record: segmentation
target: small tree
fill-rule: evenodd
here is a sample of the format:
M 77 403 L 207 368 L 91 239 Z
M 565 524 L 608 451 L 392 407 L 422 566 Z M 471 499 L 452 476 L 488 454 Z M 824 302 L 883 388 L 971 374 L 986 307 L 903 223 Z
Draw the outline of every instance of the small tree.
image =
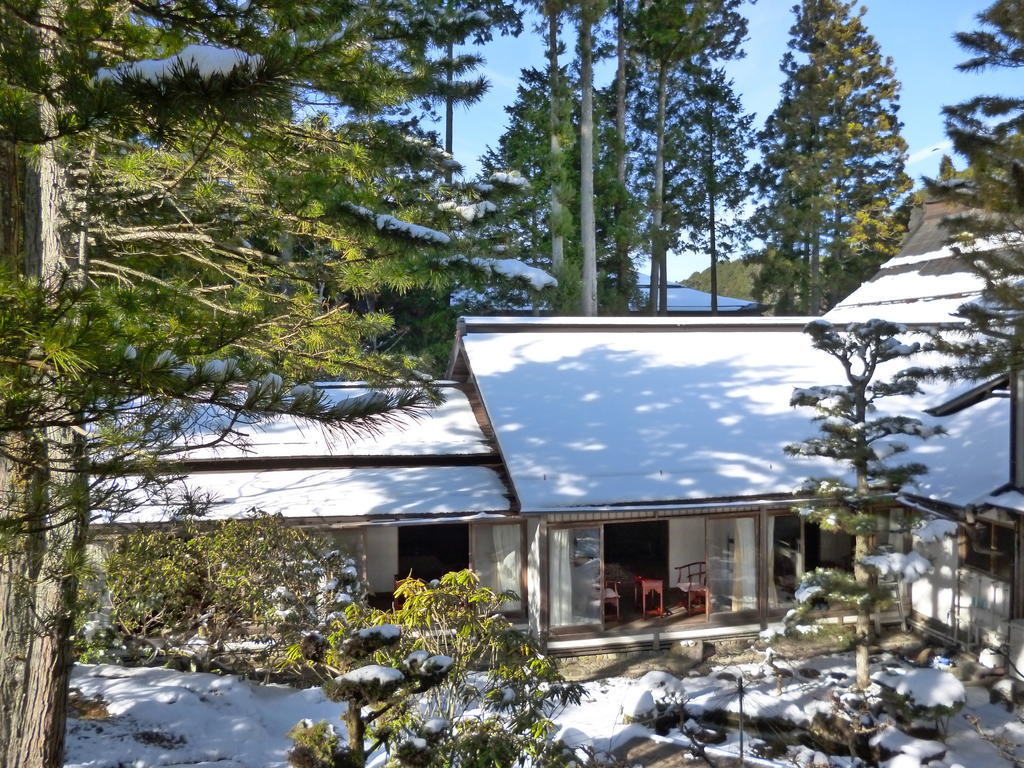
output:
M 788 455 L 831 458 L 845 470 L 842 476 L 808 479 L 804 489 L 814 493 L 814 501 L 799 512 L 825 528 L 855 537 L 854 573 L 823 567 L 805 575 L 798 593 L 798 607 L 787 616 L 787 624 L 804 619 L 818 599 L 855 609 L 857 618 L 855 637 L 858 687 L 869 686 L 868 645 L 871 635 L 871 615 L 889 601 L 889 593 L 877 586 L 878 573 L 919 571 L 921 563 L 884 552 L 875 545 L 880 512 L 891 503 L 895 490 L 928 470 L 919 463 L 889 464 L 887 460 L 908 450 L 907 443 L 892 439 L 898 436 L 927 438 L 941 431 L 923 424 L 920 420 L 902 415 L 878 415 L 875 403 L 882 398 L 919 394 L 920 369 L 899 370 L 889 381 L 876 380 L 880 365 L 912 356 L 920 350 L 920 343 L 905 343 L 898 338 L 908 332 L 904 326 L 882 320 L 852 323 L 842 332 L 824 320 L 814 320 L 805 327 L 813 346 L 840 362 L 847 381 L 843 384 L 795 389 L 790 405 L 814 408 L 814 420 L 820 424 L 820 435 L 785 447 Z
M 350 701 L 346 722 L 349 735 L 349 749 L 336 752 L 350 762 L 357 751 L 351 740 L 368 736 L 389 749 L 400 764 L 436 768 L 508 766 L 530 760 L 537 764 L 556 765 L 562 754 L 561 746 L 549 740 L 554 727 L 550 719 L 556 708 L 581 701 L 582 687 L 563 681 L 553 660 L 542 655 L 532 638 L 515 628 L 500 612 L 515 596 L 511 593 L 500 594 L 482 585 L 471 570 L 445 574 L 440 580 L 428 584 L 412 578 L 401 583 L 395 595 L 401 606 L 386 613 L 355 604 L 325 642 L 305 641 L 291 650 L 292 660 L 305 659 L 321 675 L 352 667 L 372 650 L 375 664 L 407 674 L 440 659 L 445 667 L 444 676 L 424 682 L 398 684 L 386 697 L 370 702 L 376 707 L 357 724 Z M 316 733 L 301 726 L 292 734 L 298 744 L 315 738 L 324 752 L 326 740 L 341 741 L 322 725 Z M 384 674 L 354 668 L 355 677 Z M 319 764 L 292 760 L 296 768 Z M 330 698 L 333 682 L 327 682 L 324 691 Z M 360 765 L 364 763 L 346 762 L 335 765 Z
M 440 683 L 448 673 L 453 663 L 450 656 L 428 654 L 424 651 L 413 652 L 393 666 L 374 663 L 373 655 L 401 641 L 402 629 L 392 623 L 345 631 L 343 639 L 329 651 L 330 666 L 341 669 L 342 673 L 325 682 L 322 688 L 328 699 L 348 705 L 343 715 L 348 737 L 344 746 L 329 724 L 301 721 L 289 734 L 296 744 L 289 754 L 289 764 L 295 768 L 362 768 L 367 762 L 366 737 L 377 739 L 370 753 L 380 746 L 393 747 L 400 764 L 415 766 L 430 764 L 431 746 L 445 731 L 448 723 L 432 720 L 422 721 L 416 730 L 404 733 L 380 725 L 380 718 L 394 708 L 410 702 L 413 695 L 426 691 Z M 303 642 L 304 653 L 312 660 L 322 660 L 321 649 L 314 642 Z M 364 711 L 368 706 L 376 709 Z

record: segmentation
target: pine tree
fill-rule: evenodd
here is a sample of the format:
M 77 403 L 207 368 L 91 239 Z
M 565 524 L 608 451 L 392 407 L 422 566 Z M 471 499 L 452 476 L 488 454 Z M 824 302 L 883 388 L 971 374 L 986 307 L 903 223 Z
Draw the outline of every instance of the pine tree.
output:
M 872 547 L 880 528 L 880 515 L 891 505 L 896 490 L 927 470 L 919 463 L 891 464 L 887 460 L 908 450 L 908 445 L 897 438 L 904 436 L 928 438 L 940 432 L 909 416 L 877 415 L 877 401 L 894 396 L 908 397 L 920 393 L 918 371 L 908 368 L 896 372 L 888 381 L 878 380 L 881 366 L 913 356 L 920 350 L 920 344 L 900 341 L 907 328 L 880 319 L 850 325 L 842 332 L 824 320 L 814 320 L 805 327 L 813 346 L 837 360 L 844 373 L 845 383 L 795 389 L 790 405 L 814 408 L 821 434 L 785 448 L 788 455 L 830 458 L 838 463 L 843 475 L 808 480 L 804 490 L 813 493 L 815 500 L 798 511 L 823 528 L 854 536 L 854 573 L 822 567 L 805 575 L 798 593 L 798 607 L 787 616 L 787 623 L 800 623 L 812 610 L 815 601 L 823 599 L 831 606 L 850 608 L 856 612 L 855 644 L 858 687 L 869 687 L 868 649 L 872 631 L 871 615 L 885 605 L 890 595 L 877 587 L 877 574 L 905 571 L 907 564 L 899 553 L 886 553 Z
M 947 131 L 957 152 L 968 159 L 967 168 L 957 172 L 951 161 L 944 164 L 937 179 L 928 181 L 928 192 L 959 204 L 962 212 L 948 221 L 948 230 L 957 233 L 956 244 L 971 254 L 970 262 L 985 283 L 982 300 L 962 306 L 959 313 L 969 321 L 964 334 L 938 339 L 939 346 L 955 358 L 945 373 L 956 378 L 977 378 L 1012 373 L 1013 388 L 1021 388 L 1020 372 L 1024 370 L 1024 292 L 1019 281 L 1024 272 L 1024 248 L 1020 245 L 1024 227 L 1024 95 L 983 95 L 944 109 Z M 956 35 L 957 40 L 973 57 L 957 67 L 964 72 L 983 71 L 991 67 L 1024 68 L 1024 32 L 1021 3 L 1015 0 L 998 0 L 977 17 L 982 29 Z
M 364 379 L 381 386 L 412 377 L 408 361 L 366 352 L 367 340 L 389 332 L 391 321 L 378 313 L 360 317 L 343 297 L 385 286 L 405 291 L 433 269 L 450 235 L 409 221 L 443 216 L 423 188 L 442 177 L 444 157 L 381 116 L 432 90 L 422 42 L 404 31 L 416 26 L 406 6 L 267 0 L 243 4 L 100 2 L 84 6 L 62 0 L 41 0 L 0 15 L 0 168 L 4 180 L 0 203 L 0 384 L 4 393 L 0 415 L 0 737 L 0 762 L 11 768 L 61 765 L 73 598 L 90 516 L 116 511 L 127 498 L 119 479 L 129 475 L 143 481 L 158 469 L 158 460 L 212 404 L 224 410 L 227 431 L 235 419 L 290 413 L 349 429 L 369 429 L 388 412 L 425 406 L 428 395 L 418 386 L 356 398 L 334 407 L 302 382 L 327 377 Z
M 760 136 L 762 159 L 758 172 L 762 202 L 757 213 L 758 233 L 764 242 L 759 289 L 763 298 L 775 303 L 777 313 L 817 314 L 851 291 L 898 250 L 903 231 L 893 209 L 912 184 L 903 169 L 906 150 L 897 116 L 899 87 L 890 60 L 882 57 L 877 43 L 863 24 L 864 8 L 857 12 L 854 0 L 804 0 L 794 8 L 796 19 L 781 67 L 785 76 L 780 104 L 769 117 Z
M 684 242 L 686 249 L 699 253 L 707 253 L 710 259 L 711 313 L 718 314 L 718 262 L 739 254 L 746 241 L 746 223 L 739 216 L 739 212 L 750 191 L 746 154 L 753 144 L 752 115 L 743 113 L 741 103 L 733 91 L 733 85 L 721 69 L 709 70 L 705 68 L 685 78 L 683 90 L 673 96 L 676 103 L 672 111 L 676 117 L 669 134 L 668 143 L 672 150 L 668 165 L 667 199 L 671 201 L 670 227 L 684 236 L 673 245 L 678 249 Z
M 614 9 L 616 44 L 616 73 L 614 81 L 615 133 L 613 142 L 615 178 L 610 217 L 614 247 L 608 272 L 613 288 L 608 300 L 602 303 L 609 306 L 613 314 L 625 314 L 632 303 L 636 280 L 630 252 L 635 243 L 636 223 L 636 202 L 629 189 L 629 181 L 627 124 L 629 108 L 627 93 L 631 72 L 630 61 L 632 57 L 627 29 L 633 23 L 636 11 L 633 3 L 628 3 L 624 0 L 616 0 Z
M 487 90 L 488 84 L 484 77 L 471 78 L 467 76 L 484 63 L 479 55 L 466 53 L 456 54 L 456 46 L 464 46 L 469 42 L 479 45 L 489 42 L 497 30 L 498 34 L 517 36 L 522 32 L 522 18 L 514 4 L 500 0 L 446 0 L 439 9 L 426 7 L 420 17 L 429 30 L 430 42 L 444 52 L 435 64 L 442 74 L 435 96 L 444 106 L 444 149 L 449 155 L 453 154 L 454 126 L 454 110 L 457 105 L 469 106 L 479 100 Z M 446 170 L 446 182 L 452 183 L 453 167 Z
M 537 309 L 560 314 L 578 314 L 580 305 L 581 256 L 579 231 L 572 226 L 571 208 L 579 185 L 578 143 L 571 141 L 572 132 L 578 125 L 578 113 L 573 113 L 568 98 L 560 98 L 559 103 L 568 110 L 557 143 L 559 148 L 556 155 L 551 154 L 549 85 L 550 72 L 525 68 L 521 73 L 516 100 L 504 109 L 509 117 L 507 130 L 485 156 L 483 164 L 487 171 L 504 167 L 519 173 L 530 181 L 529 187 L 518 195 L 513 206 L 502 214 L 506 228 L 508 253 L 555 276 L 559 282 L 556 290 L 547 292 Z M 569 91 L 576 84 L 570 74 L 571 67 L 561 66 L 557 79 Z M 558 220 L 552 218 L 552 203 L 558 201 Z M 556 255 L 563 260 L 560 265 L 554 261 Z
M 636 49 L 642 58 L 650 81 L 650 104 L 646 100 L 638 105 L 641 115 L 637 122 L 649 133 L 653 159 L 649 165 L 651 222 L 649 227 L 651 242 L 650 312 L 663 315 L 667 310 L 667 255 L 675 235 L 665 216 L 668 197 L 666 193 L 666 155 L 670 150 L 665 143 L 670 120 L 677 116 L 668 109 L 670 92 L 677 92 L 680 81 L 688 75 L 694 76 L 720 62 L 741 56 L 741 43 L 746 33 L 746 20 L 738 13 L 739 0 L 704 0 L 696 3 L 659 0 L 643 7 L 638 14 Z

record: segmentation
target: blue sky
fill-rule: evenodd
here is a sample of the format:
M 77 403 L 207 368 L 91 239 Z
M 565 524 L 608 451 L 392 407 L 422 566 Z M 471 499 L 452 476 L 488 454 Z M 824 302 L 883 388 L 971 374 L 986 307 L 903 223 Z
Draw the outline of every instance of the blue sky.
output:
M 975 29 L 975 16 L 991 4 L 991 0 L 868 0 L 865 20 L 868 28 L 880 44 L 883 54 L 891 57 L 902 86 L 900 116 L 904 124 L 903 134 L 909 146 L 908 172 L 915 180 L 935 172 L 942 153 L 947 148 L 941 115 L 941 107 L 984 93 L 1022 94 L 1024 79 L 1019 71 L 990 71 L 977 74 L 958 73 L 954 66 L 967 57 L 952 38 L 954 32 Z M 477 158 L 500 137 L 508 120 L 503 108 L 513 102 L 521 68 L 544 66 L 543 42 L 528 20 L 526 32 L 517 39 L 497 39 L 483 49 L 485 74 L 491 82 L 490 91 L 479 104 L 456 113 L 454 144 L 456 158 L 466 165 L 469 176 L 478 170 Z M 756 112 L 759 124 L 775 106 L 782 77 L 777 65 L 787 46 L 793 0 L 762 0 L 743 9 L 751 23 L 746 58 L 729 67 L 747 111 Z M 698 266 L 697 260 L 679 257 L 669 276 L 686 276 Z M 610 80 L 613 73 L 610 61 L 598 69 L 598 79 Z

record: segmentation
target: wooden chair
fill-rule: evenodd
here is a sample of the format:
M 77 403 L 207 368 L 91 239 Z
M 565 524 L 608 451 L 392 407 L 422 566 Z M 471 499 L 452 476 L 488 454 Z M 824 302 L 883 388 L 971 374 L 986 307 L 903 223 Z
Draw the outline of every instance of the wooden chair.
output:
M 678 576 L 676 586 L 686 595 L 686 609 L 687 615 L 691 615 L 695 608 L 705 608 L 707 599 L 707 576 L 706 561 L 696 561 L 675 567 Z
M 614 580 L 605 580 L 603 601 L 605 618 L 608 619 L 611 617 L 611 611 L 607 610 L 609 605 L 614 606 L 614 616 L 616 621 L 620 621 L 620 596 L 618 588 L 618 581 Z

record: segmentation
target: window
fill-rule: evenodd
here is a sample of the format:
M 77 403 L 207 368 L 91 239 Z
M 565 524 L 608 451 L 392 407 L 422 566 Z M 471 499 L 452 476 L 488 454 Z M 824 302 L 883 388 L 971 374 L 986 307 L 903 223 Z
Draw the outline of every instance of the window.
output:
M 518 523 L 510 524 L 473 525 L 473 566 L 480 577 L 481 583 L 497 592 L 513 591 L 520 596 L 518 600 L 506 604 L 504 610 L 508 612 L 521 611 L 523 606 L 522 567 L 522 526 Z
M 707 534 L 708 544 L 708 584 L 710 588 L 712 614 L 757 610 L 757 520 L 752 517 L 739 518 L 712 518 L 708 520 Z
M 1011 526 L 980 520 L 972 525 L 967 525 L 960 535 L 960 556 L 963 564 L 983 572 L 998 580 L 1010 581 L 1012 577 L 1014 554 L 1014 530 Z

